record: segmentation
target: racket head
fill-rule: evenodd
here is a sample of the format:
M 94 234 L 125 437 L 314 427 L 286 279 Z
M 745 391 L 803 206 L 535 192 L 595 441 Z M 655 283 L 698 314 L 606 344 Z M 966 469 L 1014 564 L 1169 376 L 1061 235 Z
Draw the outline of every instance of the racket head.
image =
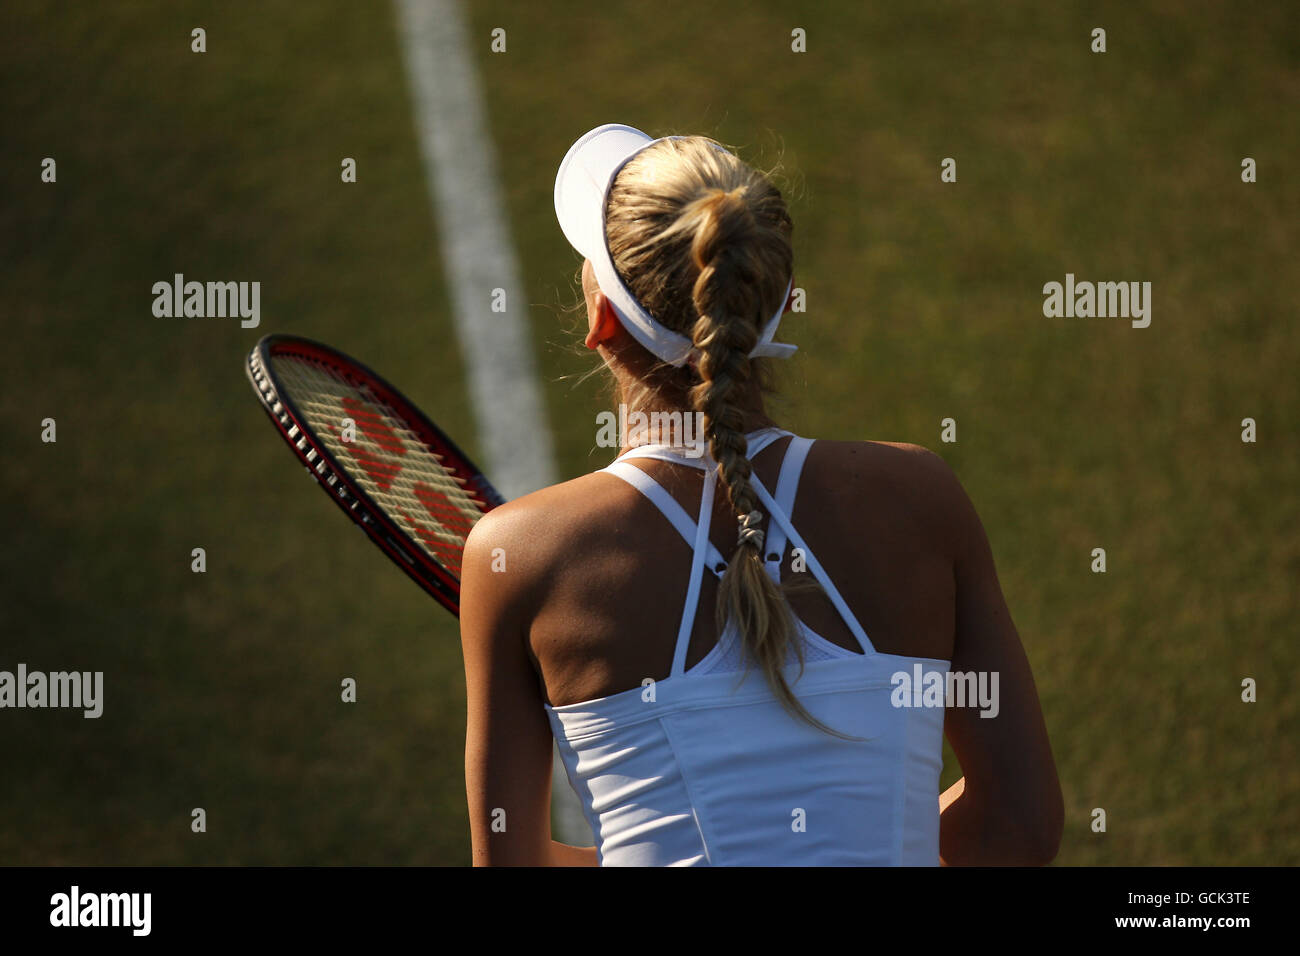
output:
M 248 355 L 245 371 L 266 413 L 286 443 L 329 497 L 412 579 L 453 614 L 459 614 L 461 560 L 466 537 L 479 518 L 505 500 L 467 455 L 396 388 L 359 361 L 322 343 L 297 336 L 274 334 L 263 337 Z

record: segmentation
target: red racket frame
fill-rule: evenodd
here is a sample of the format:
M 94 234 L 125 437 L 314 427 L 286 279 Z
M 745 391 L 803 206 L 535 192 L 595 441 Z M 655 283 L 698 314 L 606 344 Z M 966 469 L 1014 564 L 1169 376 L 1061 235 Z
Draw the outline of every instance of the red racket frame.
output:
M 245 371 L 267 414 L 283 439 L 323 490 L 390 559 L 445 608 L 459 617 L 460 578 L 431 558 L 423 547 L 389 518 L 385 511 L 350 477 L 348 466 L 340 463 L 309 424 L 275 372 L 270 360 L 276 354 L 298 355 L 324 364 L 354 384 L 366 386 L 380 401 L 392 408 L 418 438 L 442 458 L 444 466 L 465 482 L 467 491 L 482 503 L 484 514 L 506 501 L 454 442 L 391 384 L 359 361 L 322 343 L 293 335 L 272 334 L 263 337 L 248 355 Z

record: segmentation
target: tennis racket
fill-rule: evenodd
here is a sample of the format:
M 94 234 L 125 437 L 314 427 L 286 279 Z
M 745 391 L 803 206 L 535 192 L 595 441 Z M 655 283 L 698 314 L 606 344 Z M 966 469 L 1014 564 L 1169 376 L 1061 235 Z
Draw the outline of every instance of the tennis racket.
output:
M 467 456 L 398 390 L 357 360 L 320 343 L 292 335 L 267 335 L 249 354 L 245 371 L 273 425 L 319 485 L 389 558 L 436 600 L 458 617 L 462 555 L 467 535 L 482 515 L 505 501 Z

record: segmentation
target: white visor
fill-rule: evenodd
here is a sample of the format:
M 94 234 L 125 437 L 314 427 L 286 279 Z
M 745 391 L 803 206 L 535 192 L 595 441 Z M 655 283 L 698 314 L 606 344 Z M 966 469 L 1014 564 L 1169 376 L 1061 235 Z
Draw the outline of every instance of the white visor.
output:
M 689 361 L 693 348 L 692 340 L 661 325 L 639 302 L 618 276 L 608 249 L 605 231 L 605 212 L 609 191 L 618 172 L 639 151 L 659 141 L 634 128 L 618 124 L 606 124 L 587 132 L 572 145 L 560 165 L 555 184 L 555 210 L 562 230 L 569 243 L 592 263 L 595 280 L 629 333 L 655 356 L 676 367 Z M 792 285 L 792 278 L 775 315 L 766 324 L 751 357 L 788 358 L 798 347 L 772 341 L 784 313 Z

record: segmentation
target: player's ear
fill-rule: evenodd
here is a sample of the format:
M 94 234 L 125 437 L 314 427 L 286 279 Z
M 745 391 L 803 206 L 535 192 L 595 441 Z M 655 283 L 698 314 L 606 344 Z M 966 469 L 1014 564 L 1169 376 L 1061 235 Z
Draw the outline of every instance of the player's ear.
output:
M 588 298 L 588 312 L 589 332 L 585 340 L 586 347 L 593 350 L 608 342 L 616 336 L 620 328 L 619 320 L 609 300 L 597 289 Z

